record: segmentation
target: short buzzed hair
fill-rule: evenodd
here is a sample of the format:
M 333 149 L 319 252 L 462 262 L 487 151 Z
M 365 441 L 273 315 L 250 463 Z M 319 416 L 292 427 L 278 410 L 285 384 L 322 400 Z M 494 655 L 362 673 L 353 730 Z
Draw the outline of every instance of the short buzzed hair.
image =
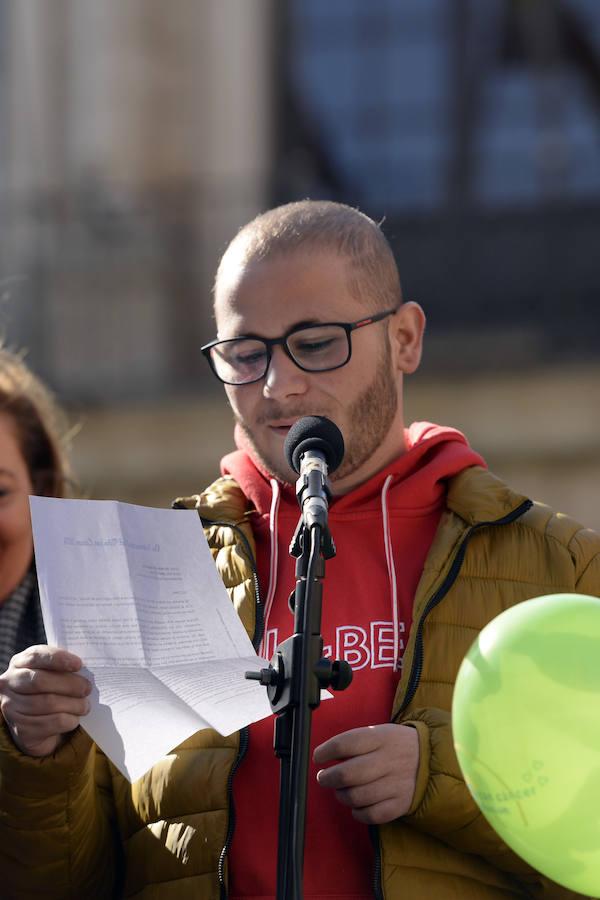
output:
M 241 266 L 253 262 L 286 255 L 301 249 L 336 253 L 349 262 L 348 285 L 351 294 L 365 303 L 372 312 L 398 306 L 403 301 L 398 268 L 391 248 L 379 225 L 363 213 L 344 204 L 327 201 L 303 200 L 274 208 L 263 213 L 241 228 L 223 255 L 215 280 L 215 291 L 225 267 L 233 263 Z

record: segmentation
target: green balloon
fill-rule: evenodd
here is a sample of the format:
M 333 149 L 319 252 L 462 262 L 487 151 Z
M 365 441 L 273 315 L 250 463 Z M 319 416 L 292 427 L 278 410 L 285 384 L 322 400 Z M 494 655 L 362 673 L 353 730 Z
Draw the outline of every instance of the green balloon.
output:
M 481 632 L 460 666 L 453 697 L 452 718 L 455 749 L 469 790 L 488 821 L 507 844 L 538 871 L 565 887 L 591 897 L 600 897 L 600 599 L 579 594 L 555 594 L 524 601 L 497 616 Z

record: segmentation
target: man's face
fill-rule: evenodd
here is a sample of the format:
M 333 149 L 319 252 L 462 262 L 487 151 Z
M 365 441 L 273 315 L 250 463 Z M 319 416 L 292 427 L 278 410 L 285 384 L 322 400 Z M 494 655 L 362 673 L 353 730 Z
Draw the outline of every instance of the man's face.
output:
M 352 332 L 352 357 L 344 367 L 328 372 L 309 373 L 299 369 L 280 346 L 274 347 L 270 367 L 264 379 L 253 384 L 225 387 L 236 419 L 252 445 L 255 454 L 267 470 L 283 481 L 293 482 L 297 476 L 287 465 L 283 447 L 288 430 L 297 419 L 306 415 L 323 415 L 335 422 L 343 433 L 346 448 L 344 460 L 332 478 L 337 492 L 350 489 L 378 469 L 377 461 L 391 440 L 396 441 L 396 454 L 401 452 L 402 428 L 390 429 L 402 421 L 399 403 L 400 378 L 393 365 L 387 330 L 389 319 Z M 250 334 L 268 338 L 279 337 L 298 324 L 358 321 L 372 310 L 348 291 L 347 262 L 335 253 L 299 251 L 283 256 L 252 263 L 242 269 L 235 267 L 224 272 L 217 289 L 215 308 L 219 338 L 224 339 Z

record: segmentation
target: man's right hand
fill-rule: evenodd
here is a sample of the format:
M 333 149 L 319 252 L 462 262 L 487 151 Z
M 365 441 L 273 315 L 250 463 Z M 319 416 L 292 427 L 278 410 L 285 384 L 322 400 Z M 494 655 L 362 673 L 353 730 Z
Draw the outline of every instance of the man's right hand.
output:
M 64 740 L 65 735 L 77 728 L 80 717 L 86 714 L 90 709 L 88 696 L 92 688 L 89 680 L 77 673 L 83 664 L 80 658 L 62 649 L 37 644 L 13 656 L 7 669 L 0 677 L 0 710 L 15 743 L 20 750 L 30 756 L 41 757 L 51 755 Z

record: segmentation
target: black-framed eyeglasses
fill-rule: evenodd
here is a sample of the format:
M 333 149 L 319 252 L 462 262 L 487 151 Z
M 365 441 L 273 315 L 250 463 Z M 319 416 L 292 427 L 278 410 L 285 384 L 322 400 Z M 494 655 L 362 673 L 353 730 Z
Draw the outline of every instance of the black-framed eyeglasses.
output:
M 280 345 L 291 360 L 302 370 L 308 372 L 322 372 L 334 370 L 347 364 L 352 354 L 351 333 L 355 330 L 377 322 L 395 313 L 399 307 L 395 307 L 350 323 L 320 323 L 315 325 L 294 327 L 279 338 L 264 338 L 253 335 L 246 335 L 224 340 L 213 340 L 201 348 L 217 378 L 227 385 L 241 385 L 254 383 L 264 378 L 269 368 L 274 347 Z

